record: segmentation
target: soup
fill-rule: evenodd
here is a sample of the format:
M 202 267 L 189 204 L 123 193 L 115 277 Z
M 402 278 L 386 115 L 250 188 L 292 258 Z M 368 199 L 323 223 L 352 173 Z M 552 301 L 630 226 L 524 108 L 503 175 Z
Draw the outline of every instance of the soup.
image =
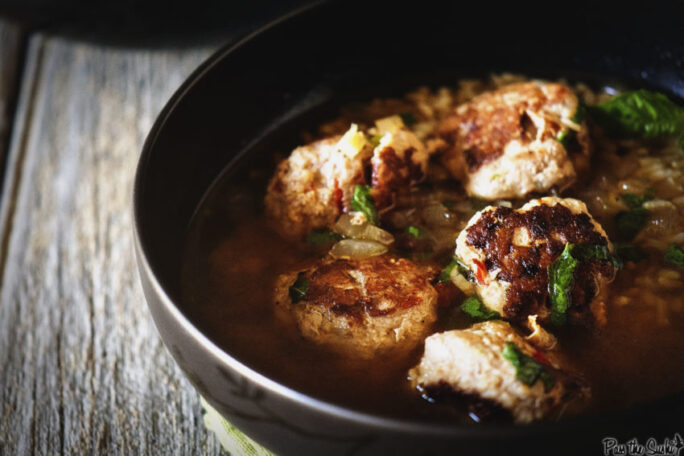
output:
M 426 274 L 428 287 L 438 290 L 423 332 L 404 349 L 353 351 L 364 334 L 351 336 L 351 349 L 338 350 L 303 333 L 301 320 L 281 318 L 275 298 L 279 282 L 289 277 L 282 292 L 289 305 L 297 306 L 297 280 L 304 280 L 303 300 L 312 299 L 315 277 L 326 276 L 317 269 L 330 252 L 350 245 L 368 247 L 363 240 L 340 234 L 340 219 L 349 222 L 360 206 L 342 207 L 325 229 L 307 225 L 294 237 L 264 214 L 264 200 L 277 164 L 285 158 L 288 150 L 276 150 L 272 161 L 261 166 L 235 167 L 214 186 L 199 209 L 188 234 L 183 282 L 185 312 L 213 341 L 252 368 L 300 392 L 347 407 L 386 416 L 472 423 L 497 414 L 476 405 L 471 393 L 451 395 L 447 401 L 416 386 L 413 368 L 421 363 L 426 335 L 468 329 L 482 318 L 461 309 L 471 293 L 492 317 L 512 321 L 514 331 L 525 337 L 533 329 L 509 307 L 492 306 L 481 278 L 442 272 L 451 263 L 459 234 L 468 232 L 473 240 L 476 213 L 489 211 L 501 220 L 521 220 L 535 209 L 524 204 L 545 196 L 561 202 L 571 197 L 585 204 L 587 213 L 604 230 L 605 246 L 622 265 L 594 275 L 604 284 L 591 291 L 592 305 L 600 300 L 602 311 L 586 308 L 563 324 L 551 324 L 556 310 L 548 292 L 534 312 L 543 320 L 541 332 L 556 341 L 551 351 L 591 394 L 583 399 L 580 413 L 617 409 L 684 390 L 684 284 L 681 266 L 671 260 L 684 243 L 684 153 L 670 137 L 621 139 L 587 120 L 591 154 L 577 153 L 573 162 L 576 176 L 565 177 L 562 165 L 550 181 L 511 197 L 504 182 L 517 172 L 494 172 L 481 179 L 471 147 L 464 154 L 466 165 L 445 160 L 445 120 L 463 105 L 475 110 L 483 95 L 525 81 L 517 76 L 503 75 L 484 80 L 462 80 L 454 88 L 420 88 L 398 99 L 377 99 L 343 108 L 338 118 L 303 133 L 301 144 L 333 136 L 337 145 L 353 123 L 376 151 L 383 143 L 381 118 L 398 123 L 424 145 L 427 157 L 421 178 L 402 180 L 403 187 L 387 196 L 371 176 L 359 176 L 374 191 L 372 199 L 381 208 L 376 226 L 391 236 L 390 243 L 377 243 L 373 268 L 404 267 Z M 618 91 L 610 85 L 593 90 L 580 82 L 571 88 L 584 105 L 597 106 L 613 98 Z M 585 147 L 577 123 L 558 121 L 561 131 L 553 138 L 568 150 Z M 541 135 L 533 110 L 520 124 L 522 143 L 526 134 Z M 466 178 L 457 179 L 452 171 L 460 166 L 472 170 Z M 524 187 L 519 176 L 514 176 L 513 191 Z M 557 246 L 548 260 L 556 263 L 560 253 Z M 333 253 L 345 262 L 353 252 Z M 381 162 L 374 162 L 373 173 L 380 173 Z M 489 270 L 503 271 L 505 267 L 488 265 Z M 414 291 L 400 288 L 398 292 L 413 296 Z M 378 258 L 391 258 L 390 263 L 380 265 Z M 418 275 L 410 275 L 413 285 L 421 280 Z M 543 279 L 551 275 L 544 262 Z M 561 133 L 573 135 L 568 143 Z M 484 404 L 497 403 L 484 396 Z

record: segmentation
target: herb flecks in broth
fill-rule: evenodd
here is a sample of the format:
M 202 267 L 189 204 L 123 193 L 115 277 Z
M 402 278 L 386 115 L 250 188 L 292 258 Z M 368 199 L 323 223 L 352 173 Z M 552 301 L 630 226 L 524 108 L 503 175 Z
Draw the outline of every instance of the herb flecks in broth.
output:
M 612 283 L 594 297 L 604 305 L 605 325 L 599 330 L 568 325 L 558 329 L 547 325 L 559 341 L 551 356 L 569 371 L 581 373 L 591 388 L 591 400 L 583 393 L 585 412 L 621 407 L 684 389 L 684 286 L 681 247 L 684 243 L 684 155 L 675 141 L 681 134 L 681 108 L 660 97 L 639 93 L 618 97 L 577 84 L 568 91 L 556 85 L 540 85 L 507 74 L 488 81 L 461 81 L 456 89 L 419 89 L 400 99 L 371 101 L 367 104 L 343 109 L 343 115 L 311 134 L 321 142 L 304 146 L 295 154 L 304 166 L 280 168 L 268 191 L 277 191 L 266 203 L 283 223 L 265 218 L 260 209 L 265 180 L 238 180 L 231 174 L 213 190 L 190 233 L 184 283 L 188 315 L 215 341 L 239 359 L 272 378 L 305 393 L 340 404 L 389 416 L 470 422 L 466 407 L 426 402 L 406 384 L 406 372 L 421 361 L 423 345 L 402 353 L 376 353 L 376 359 L 351 358 L 307 340 L 296 326 L 274 316 L 273 289 L 279 276 L 293 273 L 284 290 L 292 308 L 304 307 L 312 284 L 299 281 L 298 271 L 311 270 L 336 245 L 346 256 L 375 251 L 402 256 L 424 274 L 437 319 L 429 330 L 435 335 L 451 333 L 453 343 L 463 343 L 474 320 L 465 312 L 486 316 L 495 310 L 473 303 L 480 283 L 493 280 L 499 269 L 483 260 L 479 266 L 453 259 L 456 239 L 474 214 L 489 205 L 520 208 L 528 199 L 547 194 L 580 199 L 614 244 L 613 252 L 599 252 L 604 259 L 616 257 L 625 264 Z M 523 196 L 509 191 L 520 176 L 516 162 L 507 155 L 512 142 L 486 143 L 492 135 L 462 137 L 459 129 L 442 123 L 460 107 L 474 100 L 453 122 L 471 119 L 476 126 L 485 115 L 474 111 L 490 105 L 499 98 L 484 94 L 513 83 L 521 85 L 504 97 L 511 100 L 499 113 L 514 113 L 519 121 L 493 128 L 498 138 L 513 138 L 530 152 L 546 146 L 559 172 L 531 176 Z M 550 416 L 525 407 L 528 396 L 522 395 L 514 414 L 525 422 Z M 350 282 L 362 297 L 368 285 L 368 274 L 351 267 Z M 336 227 L 340 216 L 360 212 L 368 223 Z M 494 324 L 490 329 L 525 337 L 525 323 L 522 319 L 505 329 Z M 537 349 L 525 338 L 515 344 L 528 350 L 526 357 L 547 356 L 550 348 Z M 520 274 L 538 275 L 534 261 L 520 261 Z M 229 194 L 252 197 L 251 204 L 232 205 Z M 569 241 L 564 240 L 550 258 L 560 258 Z M 416 305 L 409 292 L 400 304 L 409 309 Z M 524 92 L 540 102 L 536 105 L 518 97 Z M 637 112 L 643 106 L 654 108 L 646 117 Z M 528 239 L 523 232 L 512 237 L 520 244 Z M 330 162 L 342 148 L 346 159 Z M 618 129 L 602 124 L 609 115 Z M 279 236 L 281 226 L 297 235 Z M 382 312 L 383 307 L 368 301 L 369 308 Z M 538 379 L 530 388 L 546 389 Z M 586 103 L 588 116 L 577 116 Z M 570 303 L 580 298 L 570 293 Z M 585 152 L 590 140 L 592 155 Z M 349 134 L 352 122 L 359 126 Z

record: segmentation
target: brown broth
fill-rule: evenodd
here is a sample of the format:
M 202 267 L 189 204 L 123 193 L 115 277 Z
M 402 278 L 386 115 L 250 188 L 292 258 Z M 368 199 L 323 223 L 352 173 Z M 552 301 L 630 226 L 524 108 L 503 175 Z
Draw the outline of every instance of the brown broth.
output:
M 386 416 L 472 422 L 464 407 L 452 408 L 431 404 L 410 388 L 406 379 L 408 369 L 417 363 L 423 347 L 406 356 L 382 357 L 367 361 L 345 359 L 304 340 L 293 328 L 285 328 L 273 318 L 272 287 L 277 276 L 321 257 L 325 252 L 302 243 L 284 241 L 263 220 L 262 207 L 264 190 L 272 168 L 246 171 L 237 168 L 216 185 L 200 209 L 189 234 L 183 276 L 184 310 L 191 320 L 220 347 L 252 368 L 298 391 L 341 405 Z M 684 390 L 684 284 L 675 280 L 664 285 L 660 275 L 665 268 L 684 274 L 684 270 L 664 264 L 661 250 L 646 236 L 639 236 L 635 242 L 649 252 L 649 258 L 637 264 L 629 264 L 610 286 L 607 326 L 594 330 L 575 327 L 564 328 L 558 335 L 563 355 L 576 370 L 583 373 L 592 387 L 591 411 L 621 408 Z M 577 197 L 587 202 L 590 211 L 605 228 L 612 240 L 617 238 L 612 219 L 617 209 L 620 192 L 655 186 L 658 196 L 671 200 L 681 197 L 676 185 L 653 178 L 650 182 L 639 173 L 643 157 L 667 156 L 667 145 L 650 145 L 649 156 L 643 153 L 644 144 L 631 142 L 615 145 L 599 141 L 592 164 L 592 172 L 586 184 L 564 196 Z M 683 232 L 684 208 L 679 208 L 669 232 Z M 470 325 L 466 316 L 455 312 L 460 328 Z M 658 231 L 658 224 L 654 222 L 646 229 Z M 462 224 L 470 217 L 462 215 Z
M 239 216 L 242 221 L 237 227 L 225 226 L 226 232 L 233 231 L 227 238 L 210 241 L 197 230 L 195 239 L 188 244 L 189 257 L 184 274 L 184 291 L 188 305 L 185 310 L 192 321 L 216 343 L 232 355 L 254 369 L 296 390 L 331 402 L 345 405 L 356 409 L 398 417 L 446 418 L 459 421 L 467 421 L 464 414 L 430 404 L 411 391 L 406 380 L 408 369 L 418 362 L 422 347 L 405 356 L 384 356 L 371 361 L 349 360 L 320 348 L 299 336 L 292 328 L 285 328 L 274 318 L 272 303 L 273 284 L 279 274 L 300 266 L 321 255 L 285 241 L 267 227 L 262 218 L 249 213 Z M 202 250 L 205 255 L 193 255 Z M 466 326 L 467 322 L 464 316 L 462 324 Z

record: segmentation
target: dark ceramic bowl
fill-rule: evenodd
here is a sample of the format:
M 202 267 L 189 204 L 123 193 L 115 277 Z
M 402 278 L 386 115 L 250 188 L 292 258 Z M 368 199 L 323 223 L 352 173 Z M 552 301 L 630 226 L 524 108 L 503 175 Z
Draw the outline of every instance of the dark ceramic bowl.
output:
M 432 425 L 357 412 L 301 394 L 249 368 L 218 347 L 186 317 L 179 287 L 183 247 L 188 225 L 202 197 L 222 171 L 244 160 L 262 160 L 262 145 L 277 138 L 281 147 L 295 145 L 279 133 L 291 131 L 298 120 L 331 113 L 335 106 L 356 97 L 400 93 L 419 84 L 452 84 L 456 78 L 506 70 L 541 77 L 575 76 L 587 80 L 616 79 L 639 86 L 648 86 L 677 97 L 684 94 L 684 35 L 673 20 L 682 17 L 674 1 L 659 10 L 613 10 L 607 5 L 574 4 L 564 10 L 549 10 L 548 4 L 534 11 L 548 14 L 543 19 L 520 6 L 444 6 L 426 0 L 407 8 L 395 4 L 339 2 L 320 3 L 299 10 L 221 50 L 202 65 L 174 95 L 157 120 L 145 144 L 135 181 L 134 208 L 137 257 L 145 295 L 162 339 L 197 389 L 217 410 L 249 436 L 276 452 L 294 454 L 480 454 L 518 453 L 585 454 L 601 453 L 601 439 L 610 435 L 621 439 L 670 436 L 681 429 L 684 404 L 682 395 L 628 410 L 530 426 L 476 426 Z

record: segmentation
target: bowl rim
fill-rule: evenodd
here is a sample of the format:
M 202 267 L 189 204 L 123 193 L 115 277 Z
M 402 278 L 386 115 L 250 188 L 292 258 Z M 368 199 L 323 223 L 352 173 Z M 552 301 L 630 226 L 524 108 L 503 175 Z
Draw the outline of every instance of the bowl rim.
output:
M 220 47 L 202 62 L 184 81 L 168 100 L 157 116 L 145 140 L 137 163 L 132 194 L 133 232 L 134 247 L 140 275 L 146 277 L 167 314 L 171 315 L 177 324 L 216 360 L 226 367 L 237 372 L 271 393 L 304 407 L 312 408 L 321 414 L 332 415 L 359 424 L 389 431 L 451 438 L 465 436 L 472 438 L 500 437 L 511 435 L 517 436 L 546 434 L 576 428 L 588 429 L 597 424 L 604 424 L 642 413 L 652 408 L 658 408 L 676 403 L 684 403 L 684 390 L 659 399 L 612 410 L 575 416 L 552 422 L 535 422 L 527 424 L 469 424 L 453 423 L 447 424 L 402 418 L 394 418 L 356 410 L 307 395 L 280 383 L 264 375 L 235 358 L 221 348 L 190 321 L 163 287 L 148 259 L 149 252 L 141 240 L 141 189 L 144 185 L 145 171 L 150 156 L 167 122 L 179 104 L 192 90 L 215 66 L 253 40 L 287 22 L 319 8 L 337 2 L 333 0 L 315 0 L 292 10 L 248 32 L 243 33 Z M 210 403 L 212 398 L 205 397 Z M 227 166 L 235 162 L 231 160 Z

